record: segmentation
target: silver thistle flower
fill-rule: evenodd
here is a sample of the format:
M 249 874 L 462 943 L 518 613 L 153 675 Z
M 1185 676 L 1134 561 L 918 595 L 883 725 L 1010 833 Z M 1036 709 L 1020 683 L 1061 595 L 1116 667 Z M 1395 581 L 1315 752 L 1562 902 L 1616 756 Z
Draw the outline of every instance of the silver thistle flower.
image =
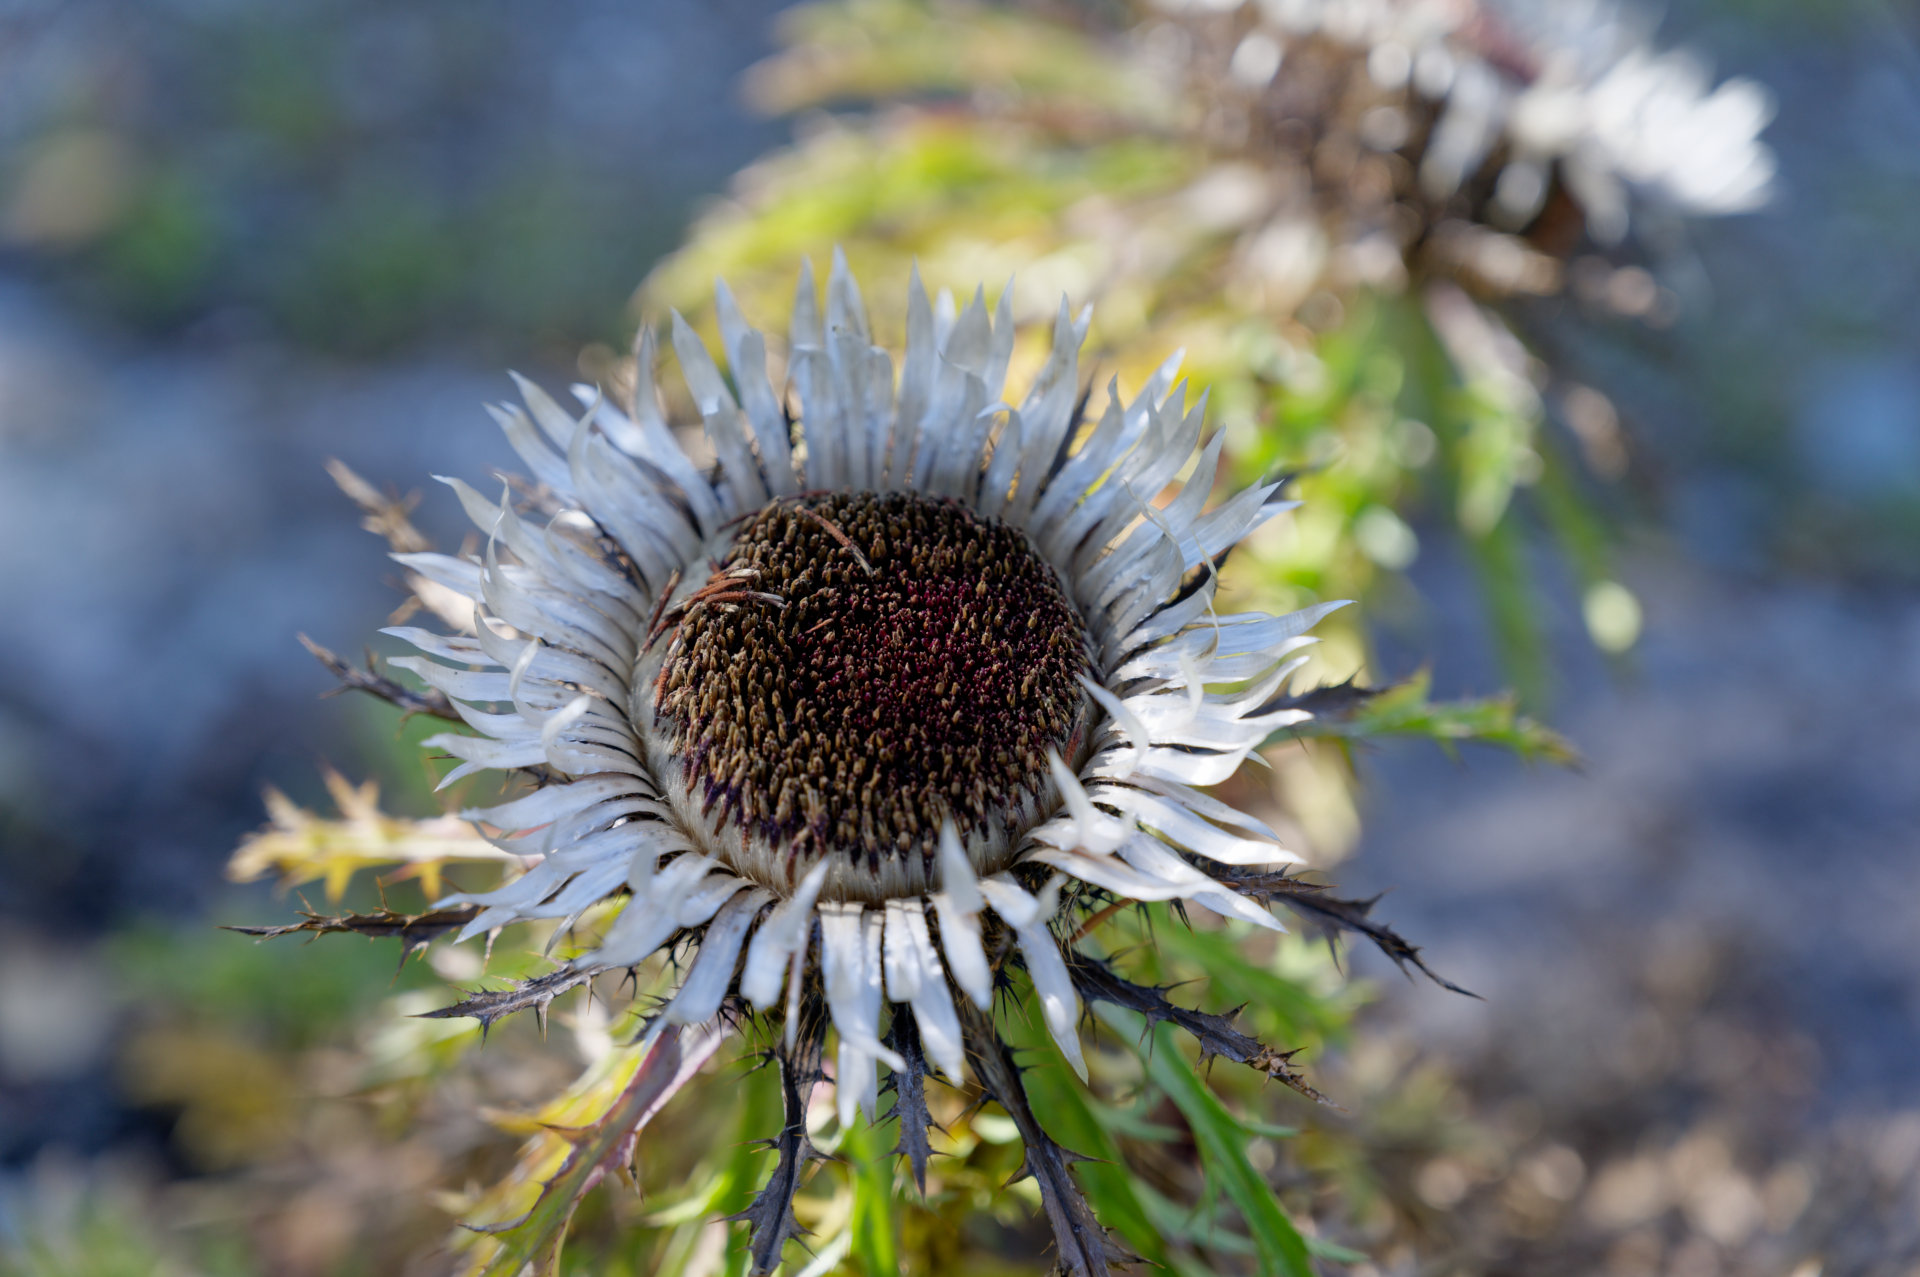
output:
M 1083 438 L 1077 356 L 1089 322 L 1061 305 L 1047 362 L 1016 404 L 1003 384 L 1013 345 L 1010 304 L 935 305 L 914 276 L 901 361 L 873 345 L 856 283 L 837 253 L 821 315 L 811 274 L 803 268 L 789 334 L 789 395 L 769 381 L 766 344 L 720 285 L 717 311 L 732 383 L 678 315 L 670 342 L 717 462 L 704 470 L 680 447 L 659 405 L 651 334 L 638 340 L 638 390 L 624 413 L 583 386 L 578 417 L 523 380 L 524 406 L 492 410 L 539 487 L 498 501 L 447 479 L 488 541 L 477 558 L 402 552 L 411 571 L 472 603 L 467 633 L 390 629 L 425 655 L 396 661 L 446 696 L 476 734 L 443 733 L 427 743 L 461 760 L 447 782 L 484 768 L 528 774 L 537 786 L 521 798 L 463 813 L 532 867 L 499 889 L 440 901 L 477 910 L 460 938 L 539 918 L 570 923 L 607 897 L 630 893 L 596 948 L 540 982 L 543 990 L 637 964 L 663 947 L 692 944 L 691 968 L 648 1032 L 754 1011 L 779 1024 L 790 1105 L 832 1030 L 838 1112 L 875 1114 L 880 1063 L 917 1087 L 923 1058 L 958 1083 L 969 1065 L 1012 1111 L 1018 1082 L 989 1016 L 999 967 L 1015 955 L 1030 976 L 1054 1042 L 1084 1079 L 1077 988 L 1121 988 L 1103 967 L 1091 976 L 1052 929 L 1065 910 L 1091 900 L 1186 901 L 1277 930 L 1244 868 L 1296 860 L 1262 823 L 1205 794 L 1275 731 L 1308 717 L 1281 694 L 1328 603 L 1282 616 L 1214 613 L 1216 559 L 1285 506 L 1267 483 L 1208 508 L 1223 441 L 1201 445 L 1205 398 L 1185 411 L 1171 359 L 1130 402 L 1117 394 Z M 1082 1206 L 1051 1214 L 1070 1270 L 1104 1267 Z M 754 1213 L 756 1262 L 774 1263 L 791 1224 L 784 1197 Z M 1166 505 L 1153 504 L 1191 461 L 1194 470 Z M 491 1015 L 478 999 L 452 1011 Z
M 1373 283 L 1395 283 L 1404 266 L 1462 276 L 1495 293 L 1556 291 L 1560 281 L 1556 259 L 1571 251 L 1583 231 L 1604 248 L 1621 244 L 1633 219 L 1719 216 L 1757 210 L 1770 196 L 1776 162 L 1758 136 L 1774 110 L 1767 91 L 1749 79 L 1733 78 L 1715 86 L 1695 55 L 1651 47 L 1646 23 L 1610 0 L 1569 0 L 1533 5 L 1453 0 L 1162 0 L 1162 7 L 1183 14 L 1199 44 L 1190 75 L 1215 108 L 1214 131 L 1228 134 L 1228 148 L 1292 155 L 1312 178 L 1313 217 L 1326 224 L 1335 274 Z

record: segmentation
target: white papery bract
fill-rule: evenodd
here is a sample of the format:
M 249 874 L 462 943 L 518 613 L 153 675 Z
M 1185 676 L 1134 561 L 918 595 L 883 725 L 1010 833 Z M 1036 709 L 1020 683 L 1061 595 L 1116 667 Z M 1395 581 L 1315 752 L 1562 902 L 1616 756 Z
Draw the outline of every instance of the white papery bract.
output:
M 1602 0 L 1246 0 L 1257 25 L 1248 39 L 1273 54 L 1256 60 L 1265 81 L 1285 73 L 1290 45 L 1319 38 L 1353 50 L 1383 103 L 1404 92 L 1436 112 L 1418 158 L 1418 183 L 1428 199 L 1445 202 L 1475 178 L 1492 182 L 1489 217 L 1500 229 L 1523 229 L 1542 212 L 1556 176 L 1578 203 L 1594 239 L 1611 244 L 1627 234 L 1631 204 L 1684 216 L 1715 216 L 1752 211 L 1768 201 L 1777 165 L 1758 135 L 1773 114 L 1772 98 L 1757 82 L 1737 77 L 1715 87 L 1700 60 L 1684 51 L 1655 51 L 1648 42 L 1648 25 L 1633 8 Z M 1360 132 L 1376 150 L 1400 150 L 1411 126 L 1385 104 Z
M 989 1007 L 995 973 L 982 936 L 1007 936 L 1031 975 L 1048 1027 L 1073 1067 L 1084 1072 L 1076 1026 L 1080 1006 L 1053 928 L 1067 878 L 1128 900 L 1183 900 L 1275 929 L 1271 915 L 1214 877 L 1218 867 L 1293 861 L 1265 827 L 1197 790 L 1225 779 L 1271 734 L 1307 716 L 1276 695 L 1298 665 L 1307 630 L 1335 604 L 1282 616 L 1215 613 L 1212 559 L 1284 508 L 1269 485 L 1209 506 L 1218 440 L 1172 499 L 1153 507 L 1199 450 L 1203 405 L 1185 410 L 1172 359 L 1130 400 L 1117 395 L 1082 438 L 1078 355 L 1089 321 L 1062 303 L 1045 366 L 1018 392 L 1003 384 L 1014 344 L 1009 303 L 935 304 L 914 277 L 908 293 L 906 348 L 897 359 L 872 344 L 859 289 L 837 253 L 823 311 L 804 267 L 789 332 L 784 389 L 769 380 L 767 346 L 721 286 L 717 311 L 729 376 L 676 315 L 670 343 L 715 462 L 703 468 L 681 448 L 660 406 L 652 337 L 638 342 L 638 393 L 624 412 L 589 387 L 575 387 L 575 411 L 522 380 L 523 405 L 492 410 L 540 490 L 521 505 L 449 480 L 486 541 L 476 556 L 401 555 L 412 571 L 473 601 L 470 632 L 449 636 L 395 628 L 424 655 L 399 662 L 451 698 L 474 733 L 444 732 L 427 743 L 462 761 L 447 780 L 481 769 L 537 772 L 533 793 L 463 814 L 531 867 L 496 890 L 442 900 L 479 907 L 462 939 L 520 921 L 557 918 L 563 927 L 624 888 L 630 895 L 580 969 L 626 968 L 687 937 L 698 943 L 662 1023 L 708 1021 L 729 994 L 791 1022 L 803 986 L 821 993 L 838 1037 L 836 1075 L 843 1118 L 874 1102 L 877 1064 L 901 1062 L 883 1041 L 886 1015 L 912 1015 L 931 1061 L 955 1080 L 964 1068 L 957 1006 Z M 661 614 L 725 561 L 742 522 L 774 503 L 834 492 L 936 496 L 1022 533 L 1079 615 L 1088 662 L 1084 728 L 1041 776 L 1050 797 L 986 863 L 977 845 L 947 823 L 923 870 L 934 889 L 861 896 L 824 862 L 783 879 L 691 817 L 647 725 Z

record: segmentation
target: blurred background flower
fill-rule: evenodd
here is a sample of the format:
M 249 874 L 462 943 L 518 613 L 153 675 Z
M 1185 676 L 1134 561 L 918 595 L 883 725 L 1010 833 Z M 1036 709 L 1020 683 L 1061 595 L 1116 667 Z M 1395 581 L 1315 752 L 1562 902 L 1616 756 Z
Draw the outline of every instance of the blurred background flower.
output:
M 483 979 L 476 956 L 436 947 L 395 976 L 394 943 L 257 947 L 208 925 L 278 919 L 298 903 L 220 887 L 224 856 L 264 820 L 264 785 L 290 796 L 255 857 L 328 912 L 380 903 L 366 872 L 328 902 L 329 870 L 376 860 L 386 826 L 329 801 L 318 760 L 381 785 L 384 820 L 435 820 L 411 727 L 370 702 L 310 700 L 332 684 L 292 635 L 352 653 L 403 596 L 366 586 L 385 563 L 321 467 L 339 455 L 381 491 L 512 460 L 478 425 L 477 404 L 506 393 L 496 369 L 617 382 L 629 291 L 699 306 L 719 264 L 736 280 L 841 240 L 865 278 L 1018 279 L 1022 307 L 1094 299 L 1109 371 L 1137 386 L 1145 348 L 1186 344 L 1242 481 L 1298 468 L 1304 517 L 1236 565 L 1234 587 L 1277 604 L 1354 589 L 1365 598 L 1322 673 L 1383 684 L 1431 673 L 1378 710 L 1408 732 L 1464 738 L 1464 768 L 1421 742 L 1279 749 L 1250 784 L 1351 890 L 1395 889 L 1381 909 L 1483 1005 L 1391 978 L 1351 987 L 1304 942 L 1234 959 L 1162 947 L 1163 980 L 1241 972 L 1208 1006 L 1251 1000 L 1350 1117 L 1267 1099 L 1216 1067 L 1231 1116 L 1304 1128 L 1240 1149 L 1299 1222 L 1368 1253 L 1355 1272 L 1904 1273 L 1920 1263 L 1915 917 L 1920 619 L 1920 289 L 1920 19 L 1882 4 L 1675 4 L 1660 27 L 1590 4 L 1506 10 L 1504 29 L 1439 6 L 1398 73 L 1368 6 L 864 6 L 775 15 L 775 4 L 506 6 L 27 3 L 0 8 L 0 633 L 0 1272 L 389 1272 L 430 1257 L 504 1173 L 554 1155 L 537 1126 L 614 1076 L 611 1008 L 555 1004 L 548 1043 L 530 1020 L 490 1034 L 410 1016 Z M 1008 1119 L 954 1110 L 936 1210 L 896 1207 L 879 1137 L 800 1200 L 828 1269 L 897 1262 L 1039 1272 L 1033 1199 L 997 1191 L 1021 1160 Z M 731 1242 L 705 1220 L 747 1204 L 767 1155 L 733 1146 L 779 1108 L 765 1075 L 716 1071 L 654 1128 L 641 1188 L 587 1197 L 573 1251 L 596 1271 L 719 1271 Z M 1176 1107 L 1074 1109 L 1066 1088 L 1044 1109 L 1070 1147 L 1150 1152 L 1149 1231 L 1231 1270 L 1245 1211 L 1203 1202 L 1196 1118 Z M 1513 684 L 1582 750 L 1580 774 L 1521 766 L 1471 740 L 1541 740 L 1487 695 Z M 1465 112 L 1482 139 L 1426 184 L 1442 123 Z M 458 545 L 455 504 L 430 497 L 412 513 L 425 536 Z M 1456 63 L 1444 96 L 1417 77 L 1426 48 Z M 1138 1063 L 1102 1080 L 1106 1099 L 1148 1082 Z M 489 977 L 544 969 L 503 949 Z

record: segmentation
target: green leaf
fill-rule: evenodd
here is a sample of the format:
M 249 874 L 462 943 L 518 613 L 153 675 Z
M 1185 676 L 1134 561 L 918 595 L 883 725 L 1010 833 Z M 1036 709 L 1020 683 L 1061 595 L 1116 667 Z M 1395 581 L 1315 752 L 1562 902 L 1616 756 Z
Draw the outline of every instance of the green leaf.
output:
M 1366 1262 L 1371 1258 L 1364 1253 L 1318 1237 L 1308 1236 L 1304 1240 L 1309 1251 L 1313 1256 L 1344 1264 L 1356 1264 Z
M 844 1134 L 839 1150 L 853 1165 L 853 1253 L 865 1277 L 890 1277 L 900 1271 L 898 1260 L 898 1229 L 895 1214 L 895 1180 L 891 1142 L 882 1138 L 875 1128 L 861 1118 Z
M 1432 740 L 1447 748 L 1463 743 L 1482 743 L 1506 748 L 1525 759 L 1573 766 L 1578 760 L 1578 752 L 1564 736 L 1521 712 L 1513 695 L 1435 702 L 1430 699 L 1431 672 L 1423 670 L 1400 683 L 1376 690 L 1356 689 L 1357 694 L 1337 708 L 1319 712 L 1315 718 L 1275 734 L 1265 746 L 1300 737 L 1331 737 L 1354 740 L 1407 735 Z
M 1240 1211 L 1257 1246 L 1261 1273 L 1286 1277 L 1314 1277 L 1305 1240 L 1284 1213 L 1270 1185 L 1246 1158 L 1243 1127 L 1202 1081 L 1182 1051 L 1171 1025 L 1162 1024 L 1153 1031 L 1151 1049 L 1142 1053 L 1150 1080 L 1164 1091 L 1182 1113 L 1194 1135 L 1209 1182 L 1222 1189 Z M 1094 1011 L 1119 1033 L 1133 1027 L 1129 1040 L 1137 1035 L 1138 1017 L 1101 1004 Z

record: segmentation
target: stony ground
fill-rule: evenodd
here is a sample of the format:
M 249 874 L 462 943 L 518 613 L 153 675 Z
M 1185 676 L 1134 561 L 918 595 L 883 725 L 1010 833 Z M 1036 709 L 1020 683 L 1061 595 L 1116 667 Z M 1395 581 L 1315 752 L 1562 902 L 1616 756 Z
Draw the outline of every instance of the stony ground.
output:
M 1486 1134 L 1465 1147 L 1407 1161 L 1407 1183 L 1432 1228 L 1406 1272 L 1686 1274 L 1911 1274 L 1920 1266 L 1920 809 L 1920 598 L 1904 593 L 1732 578 L 1650 551 L 1631 564 L 1650 614 L 1648 637 L 1628 672 L 1580 671 L 1555 716 L 1585 753 L 1579 773 L 1544 773 L 1484 755 L 1452 763 L 1430 750 L 1396 750 L 1369 760 L 1366 838 L 1339 874 L 1345 886 L 1392 892 L 1380 908 L 1446 973 L 1486 998 L 1475 1003 L 1389 977 L 1372 1026 L 1397 1042 L 1356 1056 L 1355 1069 L 1378 1084 L 1418 1051 L 1454 1078 Z

